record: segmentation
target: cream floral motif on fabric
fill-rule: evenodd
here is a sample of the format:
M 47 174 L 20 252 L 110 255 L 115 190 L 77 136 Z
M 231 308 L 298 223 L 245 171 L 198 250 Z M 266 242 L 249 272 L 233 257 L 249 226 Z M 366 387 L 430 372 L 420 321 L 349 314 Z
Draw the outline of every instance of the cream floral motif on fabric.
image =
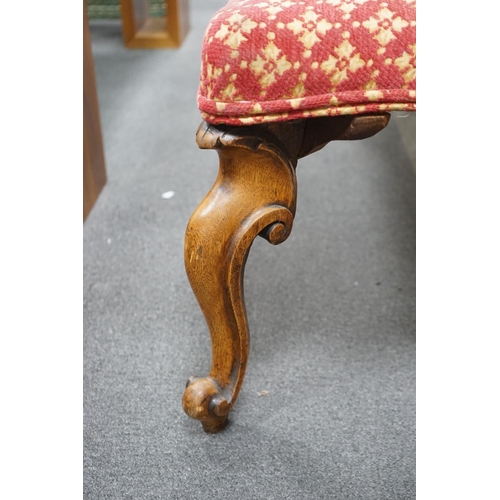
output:
M 203 47 L 198 103 L 204 119 L 212 123 L 245 124 L 340 114 L 353 114 L 391 110 L 416 110 L 416 17 L 414 0 L 230 0 L 228 4 L 213 17 L 206 31 Z

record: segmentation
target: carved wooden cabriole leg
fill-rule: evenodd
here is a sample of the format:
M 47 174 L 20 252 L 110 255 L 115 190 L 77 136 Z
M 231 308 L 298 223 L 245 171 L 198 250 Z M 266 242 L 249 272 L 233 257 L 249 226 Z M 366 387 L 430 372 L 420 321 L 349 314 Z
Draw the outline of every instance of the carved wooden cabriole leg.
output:
M 208 324 L 211 335 L 213 355 L 211 372 L 208 378 L 190 378 L 183 398 L 183 407 L 188 415 L 201 421 L 206 432 L 217 432 L 225 425 L 228 414 L 236 399 L 243 380 L 249 349 L 248 331 L 243 291 L 243 272 L 249 249 L 255 237 L 260 234 L 273 244 L 279 244 L 287 238 L 291 231 L 296 202 L 296 182 L 294 166 L 283 149 L 278 146 L 271 136 L 267 140 L 252 134 L 237 136 L 202 123 L 197 136 L 200 147 L 217 149 L 220 159 L 219 175 L 213 187 L 191 217 L 187 230 L 185 244 L 185 263 L 189 280 Z
M 385 127 L 389 120 L 388 114 L 361 117 L 333 117 L 241 127 L 211 126 L 203 122 L 198 130 L 197 141 L 200 148 L 217 150 L 220 158 L 219 174 L 213 187 L 192 215 L 187 228 L 185 243 L 185 264 L 190 283 L 208 324 L 212 345 L 212 366 L 209 376 L 204 378 L 190 377 L 183 396 L 183 407 L 188 415 L 201 421 L 205 432 L 218 432 L 226 425 L 228 414 L 235 402 L 243 381 L 249 350 L 249 340 L 243 288 L 244 267 L 253 240 L 259 235 L 276 245 L 286 240 L 291 231 L 295 212 L 297 191 L 295 169 L 298 159 L 319 149 L 331 140 L 347 140 L 368 137 Z

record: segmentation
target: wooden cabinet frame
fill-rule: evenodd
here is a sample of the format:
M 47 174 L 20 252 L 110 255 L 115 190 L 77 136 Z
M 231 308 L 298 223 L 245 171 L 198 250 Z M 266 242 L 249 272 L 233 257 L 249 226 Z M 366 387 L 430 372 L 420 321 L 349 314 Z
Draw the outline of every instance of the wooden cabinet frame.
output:
M 85 221 L 107 180 L 98 99 L 95 74 L 86 6 L 84 0 L 83 7 L 83 128 L 83 221 Z
M 148 17 L 148 0 L 121 0 L 122 29 L 125 46 L 132 49 L 174 48 L 180 46 L 189 29 L 189 14 L 188 0 L 165 0 L 167 17 Z

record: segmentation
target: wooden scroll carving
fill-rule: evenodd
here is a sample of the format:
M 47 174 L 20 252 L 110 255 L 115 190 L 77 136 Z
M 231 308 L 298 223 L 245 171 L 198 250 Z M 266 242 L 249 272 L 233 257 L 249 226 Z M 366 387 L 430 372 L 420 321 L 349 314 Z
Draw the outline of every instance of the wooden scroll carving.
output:
M 206 378 L 190 377 L 182 401 L 184 410 L 190 417 L 200 420 L 206 432 L 216 433 L 225 427 L 229 412 L 235 403 L 243 381 L 249 350 L 249 337 L 243 289 L 244 268 L 251 245 L 258 234 L 275 246 L 286 240 L 291 232 L 295 213 L 297 188 L 295 170 L 298 159 L 319 149 L 331 140 L 352 140 L 372 136 L 387 125 L 390 115 L 386 114 L 349 117 L 329 117 L 242 127 L 213 126 L 203 122 L 197 131 L 197 142 L 200 148 L 217 150 L 220 160 L 219 174 L 212 188 L 193 214 L 188 224 L 185 241 L 185 266 L 190 283 L 204 315 L 211 335 L 212 351 L 212 367 Z

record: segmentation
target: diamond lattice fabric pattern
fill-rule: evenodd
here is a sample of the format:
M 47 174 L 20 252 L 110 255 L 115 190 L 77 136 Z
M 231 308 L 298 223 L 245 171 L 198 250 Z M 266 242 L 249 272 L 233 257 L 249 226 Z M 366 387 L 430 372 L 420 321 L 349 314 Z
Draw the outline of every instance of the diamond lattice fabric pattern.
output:
M 203 117 L 208 123 L 243 125 L 329 115 L 357 114 L 383 111 L 416 110 L 416 21 L 415 0 L 230 0 L 227 5 L 216 13 L 207 27 L 202 48 L 202 62 L 198 102 Z

